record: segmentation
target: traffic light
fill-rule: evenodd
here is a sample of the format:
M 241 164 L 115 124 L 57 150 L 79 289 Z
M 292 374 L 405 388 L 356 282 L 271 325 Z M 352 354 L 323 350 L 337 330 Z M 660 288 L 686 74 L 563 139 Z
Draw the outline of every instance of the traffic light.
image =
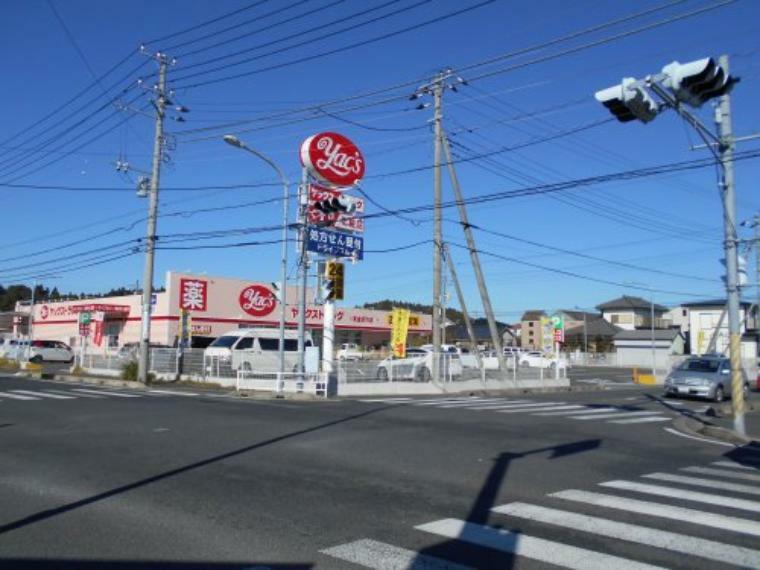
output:
M 318 201 L 313 204 L 314 209 L 327 215 L 339 213 L 344 214 L 351 214 L 355 212 L 357 207 L 355 201 L 346 198 L 342 197 L 332 197 L 324 200 Z
M 332 261 L 328 261 L 325 266 L 325 281 L 323 287 L 323 295 L 324 299 L 330 301 L 339 300 L 343 300 L 344 296 L 344 267 L 343 263 Z
M 675 61 L 663 67 L 662 72 L 667 76 L 662 82 L 665 87 L 672 91 L 677 100 L 688 104 L 693 107 L 699 107 L 708 100 L 726 94 L 737 80 L 733 78 L 712 58 L 706 58 L 682 64 Z
M 658 105 L 643 87 L 633 85 L 637 81 L 633 78 L 623 78 L 621 84 L 595 92 L 595 98 L 605 106 L 621 122 L 629 122 L 637 119 L 645 123 L 654 119 L 659 111 Z

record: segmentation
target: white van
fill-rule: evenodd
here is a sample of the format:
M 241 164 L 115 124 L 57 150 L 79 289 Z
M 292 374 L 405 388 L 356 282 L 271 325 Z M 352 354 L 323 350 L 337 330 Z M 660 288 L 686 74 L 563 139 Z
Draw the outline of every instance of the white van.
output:
M 216 359 L 225 364 L 235 371 L 276 372 L 279 368 L 279 330 L 275 328 L 249 328 L 232 330 L 219 337 L 206 348 L 204 354 L 204 360 L 208 361 Z M 285 340 L 284 351 L 286 371 L 295 371 L 298 361 L 298 332 L 294 330 L 285 330 Z M 305 338 L 305 345 L 307 349 L 313 346 L 312 337 L 307 330 Z

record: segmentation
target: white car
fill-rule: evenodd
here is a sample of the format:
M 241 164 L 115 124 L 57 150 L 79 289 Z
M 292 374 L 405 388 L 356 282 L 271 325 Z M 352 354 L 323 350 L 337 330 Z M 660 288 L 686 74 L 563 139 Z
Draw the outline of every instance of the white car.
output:
M 279 330 L 275 328 L 244 328 L 230 331 L 217 338 L 204 350 L 204 362 L 207 370 L 230 367 L 234 371 L 273 373 L 279 369 Z M 299 360 L 298 345 L 298 332 L 294 330 L 285 330 L 283 351 L 286 371 L 295 371 Z M 305 350 L 307 355 L 312 349 L 313 344 L 311 334 L 307 331 L 305 337 Z M 306 362 L 308 368 L 311 359 L 307 357 Z
M 521 354 L 519 358 L 519 365 L 523 367 L 531 367 L 547 369 L 553 369 L 557 367 L 557 359 L 551 354 L 545 354 L 538 351 L 531 351 L 526 353 Z M 559 368 L 564 369 L 568 368 L 568 364 L 565 358 L 559 357 Z
M 60 341 L 44 340 L 33 340 L 29 351 L 28 360 L 33 363 L 50 362 L 60 362 L 71 363 L 74 359 L 74 354 L 72 349 L 66 344 Z
M 433 352 L 422 348 L 407 348 L 405 358 L 396 358 L 392 356 L 387 357 L 378 364 L 376 376 L 381 381 L 412 380 L 418 382 L 428 382 L 432 379 Z M 455 351 L 442 356 L 441 365 L 441 375 L 444 380 L 449 378 L 462 376 L 462 365 L 460 357 Z
M 355 360 L 359 360 L 363 359 L 363 353 L 359 349 L 358 345 L 351 343 L 344 343 L 336 353 L 337 360 L 342 361 Z

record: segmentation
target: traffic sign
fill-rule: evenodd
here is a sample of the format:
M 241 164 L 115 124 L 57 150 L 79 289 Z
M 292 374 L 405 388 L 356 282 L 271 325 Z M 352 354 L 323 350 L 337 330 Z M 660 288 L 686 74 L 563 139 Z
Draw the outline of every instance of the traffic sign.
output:
M 79 316 L 79 321 L 80 325 L 89 325 L 92 319 L 90 318 L 92 317 L 90 312 L 81 312 Z
M 322 228 L 309 227 L 307 234 L 307 251 L 326 255 L 331 257 L 340 258 L 350 258 L 358 260 L 363 260 L 363 252 L 364 238 L 345 232 L 329 230 Z

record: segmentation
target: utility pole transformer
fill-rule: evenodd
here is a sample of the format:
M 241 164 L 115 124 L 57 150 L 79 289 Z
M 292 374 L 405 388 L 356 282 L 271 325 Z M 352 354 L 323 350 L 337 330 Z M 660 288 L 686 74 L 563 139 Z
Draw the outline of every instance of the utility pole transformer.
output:
M 155 246 L 159 187 L 164 139 L 163 126 L 167 101 L 166 83 L 168 60 L 165 54 L 159 53 L 156 55 L 159 65 L 159 79 L 157 87 L 157 98 L 155 103 L 156 113 L 156 122 L 149 196 L 149 209 L 147 223 L 146 252 L 143 280 L 141 327 L 138 366 L 138 381 L 147 384 L 149 361 L 149 349 L 151 322 Z
M 723 202 L 724 214 L 727 304 L 729 327 L 729 352 L 731 364 L 731 393 L 734 421 L 734 430 L 741 435 L 746 435 L 744 416 L 745 411 L 744 400 L 744 385 L 741 362 L 741 324 L 739 312 L 740 294 L 738 284 L 738 260 L 737 247 L 738 243 L 736 225 L 733 150 L 734 145 L 729 92 L 721 96 L 715 115 L 720 143 L 718 147 L 721 166 L 720 190 Z M 728 57 L 724 55 L 719 58 L 720 65 L 728 76 L 729 70 Z

